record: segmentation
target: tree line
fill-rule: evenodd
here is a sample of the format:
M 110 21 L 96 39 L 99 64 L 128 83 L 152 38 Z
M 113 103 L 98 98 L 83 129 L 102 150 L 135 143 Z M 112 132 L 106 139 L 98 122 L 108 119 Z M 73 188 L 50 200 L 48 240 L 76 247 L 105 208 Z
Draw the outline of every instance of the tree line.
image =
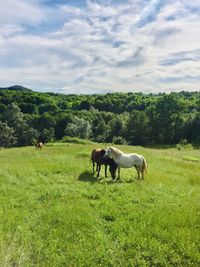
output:
M 49 93 L 41 93 L 25 90 L 0 90 L 0 146 L 5 147 L 30 145 L 39 140 L 46 142 L 63 139 L 65 136 L 69 136 L 92 140 L 98 142 L 111 142 L 117 144 L 146 145 L 155 145 L 176 144 L 182 142 L 192 143 L 197 146 L 200 145 L 200 92 L 184 92 L 166 94 L 118 93 L 87 95 L 68 95 Z

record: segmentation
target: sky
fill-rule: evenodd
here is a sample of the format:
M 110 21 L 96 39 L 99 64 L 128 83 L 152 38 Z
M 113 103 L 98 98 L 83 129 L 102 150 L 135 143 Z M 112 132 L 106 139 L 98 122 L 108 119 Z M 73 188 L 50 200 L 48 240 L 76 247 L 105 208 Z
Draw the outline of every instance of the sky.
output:
M 85 0 L 0 0 L 0 88 L 17 84 L 42 92 L 48 91 L 67 94 L 69 93 L 84 94 L 115 92 L 135 92 L 152 93 L 178 91 L 184 90 L 191 91 L 200 91 L 200 0 Z

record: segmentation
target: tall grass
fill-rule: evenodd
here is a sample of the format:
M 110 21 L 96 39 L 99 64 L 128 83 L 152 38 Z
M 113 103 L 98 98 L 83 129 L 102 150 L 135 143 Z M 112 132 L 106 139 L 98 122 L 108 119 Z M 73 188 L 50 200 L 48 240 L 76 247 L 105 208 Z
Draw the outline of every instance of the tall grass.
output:
M 104 170 L 101 174 L 102 179 L 98 182 L 92 174 L 92 167 L 90 161 L 90 153 L 96 144 L 70 144 L 56 146 L 47 146 L 41 151 L 37 151 L 33 147 L 6 149 L 0 149 L 0 266 L 199 266 L 200 262 L 199 251 L 199 238 L 200 168 L 198 159 L 200 159 L 200 151 L 191 149 L 186 150 L 168 149 L 149 149 L 140 147 L 118 146 L 122 150 L 128 152 L 136 152 L 144 155 L 148 164 L 148 174 L 143 181 L 138 181 L 136 171 L 132 169 L 121 169 L 121 181 L 117 182 L 103 178 Z

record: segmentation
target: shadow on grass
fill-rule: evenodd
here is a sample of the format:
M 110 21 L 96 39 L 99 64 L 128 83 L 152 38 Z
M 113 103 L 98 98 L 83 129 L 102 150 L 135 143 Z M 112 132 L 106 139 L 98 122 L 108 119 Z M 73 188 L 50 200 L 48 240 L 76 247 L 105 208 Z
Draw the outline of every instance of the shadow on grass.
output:
M 132 179 L 119 179 L 113 180 L 111 179 L 107 181 L 108 184 L 112 184 L 116 183 L 121 184 L 134 184 L 138 183 L 139 184 L 145 180 L 134 178 Z
M 84 172 L 83 172 L 78 176 L 78 180 L 84 182 L 88 182 L 93 183 L 98 182 L 98 178 L 94 176 L 94 174 L 92 172 L 86 171 Z
M 92 172 L 88 171 L 84 171 L 78 176 L 78 180 L 82 182 L 96 183 L 105 184 L 103 183 L 110 184 L 117 184 L 125 183 L 123 184 L 134 183 L 140 183 L 144 181 L 142 180 L 138 180 L 137 178 L 131 179 L 115 179 L 117 180 L 110 178 L 100 178 L 98 179 Z

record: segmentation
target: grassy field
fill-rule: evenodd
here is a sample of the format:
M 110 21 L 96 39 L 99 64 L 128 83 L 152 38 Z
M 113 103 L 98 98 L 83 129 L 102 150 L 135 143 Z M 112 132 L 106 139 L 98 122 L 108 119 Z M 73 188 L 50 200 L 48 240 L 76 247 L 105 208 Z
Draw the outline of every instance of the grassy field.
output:
M 113 182 L 109 179 L 104 178 L 104 168 L 102 168 L 100 183 L 92 174 L 92 165 L 89 160 L 92 149 L 98 147 L 94 144 L 83 145 L 77 144 L 65 144 L 61 145 L 47 146 L 41 151 L 37 151 L 32 147 L 5 149 L 0 150 L 0 266 L 113 266 L 200 266 L 200 256 L 199 252 L 200 244 L 200 203 L 200 151 L 191 149 L 178 150 L 174 148 L 170 149 L 150 149 L 139 147 L 123 146 L 119 148 L 126 152 L 136 152 L 144 155 L 148 164 L 148 174 L 143 181 L 137 181 L 136 171 L 132 169 L 121 169 L 121 182 Z

